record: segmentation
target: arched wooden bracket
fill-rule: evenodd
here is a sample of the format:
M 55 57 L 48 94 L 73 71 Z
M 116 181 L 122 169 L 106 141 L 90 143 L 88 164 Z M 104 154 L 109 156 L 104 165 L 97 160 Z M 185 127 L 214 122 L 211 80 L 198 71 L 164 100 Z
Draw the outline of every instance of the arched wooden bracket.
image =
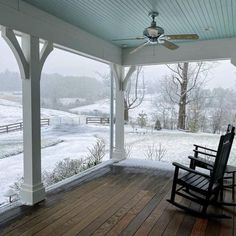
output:
M 20 45 L 13 30 L 6 27 L 3 27 L 1 28 L 2 36 L 6 42 L 9 46 L 13 53 L 17 61 L 21 75 L 22 78 L 24 78 L 28 79 L 29 77 L 29 63 L 28 63 Z
M 46 60 L 48 56 L 53 50 L 53 43 L 48 41 L 46 41 L 45 40 L 44 45 L 40 52 L 40 71 L 41 71 Z
M 125 77 L 124 76 L 124 68 L 122 66 L 114 64 L 111 64 L 111 68 L 113 72 L 114 77 L 116 82 L 116 87 L 119 88 L 120 91 L 124 91 L 126 88 L 128 82 L 132 75 L 135 71 L 136 70 L 136 66 L 131 66 L 128 71 Z
M 25 54 L 24 51 L 20 45 L 13 30 L 6 27 L 2 27 L 2 36 L 9 46 L 15 56 L 16 59 L 20 70 L 21 76 L 22 78 L 29 79 L 30 77 L 30 55 L 28 59 L 26 55 L 26 54 L 30 53 L 27 51 Z M 38 64 L 39 62 L 39 72 L 41 73 L 44 64 L 49 54 L 52 52 L 53 48 L 53 43 L 48 41 L 45 41 L 43 47 L 40 52 L 39 59 Z M 36 46 L 39 47 L 39 46 L 40 45 Z
M 116 87 L 117 88 L 120 90 L 122 90 L 123 85 L 122 87 L 121 73 L 121 69 L 122 70 L 121 66 L 115 64 L 111 64 L 111 68 L 115 79 Z
M 136 66 L 131 66 L 128 71 L 124 79 L 123 84 L 123 90 L 125 90 L 127 86 L 128 82 L 130 79 L 132 75 L 136 70 L 137 69 Z

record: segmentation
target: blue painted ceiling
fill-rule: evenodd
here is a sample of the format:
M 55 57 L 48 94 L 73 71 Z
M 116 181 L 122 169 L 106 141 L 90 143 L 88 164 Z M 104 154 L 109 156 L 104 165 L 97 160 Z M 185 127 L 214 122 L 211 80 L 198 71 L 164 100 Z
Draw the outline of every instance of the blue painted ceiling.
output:
M 81 28 L 95 35 L 113 43 L 122 47 L 125 43 L 128 47 L 138 45 L 143 42 L 139 40 L 116 41 L 112 42 L 113 39 L 127 38 L 141 36 L 144 29 L 150 25 L 151 19 L 147 14 L 151 11 L 158 11 L 159 15 L 157 18 L 157 25 L 163 27 L 166 34 L 187 34 L 194 33 L 198 34 L 201 40 L 205 40 L 236 37 L 236 24 L 234 23 L 236 19 L 236 0 L 24 0 L 24 1 L 37 7 L 73 25 Z

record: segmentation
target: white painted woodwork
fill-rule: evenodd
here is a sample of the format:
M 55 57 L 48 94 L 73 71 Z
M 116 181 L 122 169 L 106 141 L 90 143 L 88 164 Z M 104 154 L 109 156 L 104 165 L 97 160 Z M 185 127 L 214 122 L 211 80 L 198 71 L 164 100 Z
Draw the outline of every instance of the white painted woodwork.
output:
M 115 161 L 119 161 L 126 158 L 125 154 L 124 139 L 124 97 L 125 85 L 123 84 L 127 84 L 128 80 L 130 79 L 136 68 L 135 66 L 130 67 L 125 77 L 124 67 L 123 67 L 119 65 L 112 64 L 111 67 L 115 80 L 116 84 L 115 108 L 115 146 L 112 158 Z
M 13 53 L 16 59 L 17 63 L 19 67 L 20 73 L 21 74 L 23 78 L 29 78 L 29 65 L 21 48 L 13 31 L 8 28 L 4 27 L 2 27 L 1 32 L 2 32 L 2 36 L 9 46 Z
M 129 52 L 134 49 L 132 48 L 123 49 L 123 57 L 122 64 L 123 66 L 140 65 L 147 65 L 164 64 L 181 62 L 190 61 L 197 61 L 218 60 L 231 59 L 236 53 L 236 38 L 228 38 L 224 39 L 210 40 L 201 41 L 201 40 L 193 42 L 179 43 L 179 48 L 173 51 L 165 48 L 160 45 L 155 45 L 147 46 L 136 52 L 132 54 L 129 54 Z
M 110 158 L 111 160 L 113 155 L 114 139 L 114 80 L 113 71 L 111 67 L 110 68 L 110 78 L 111 76 L 110 81 Z
M 20 0 L 12 0 L 8 2 L 10 0 L 0 0 L 0 24 L 9 28 L 25 33 L 36 36 L 45 40 L 50 41 L 59 46 L 60 45 L 67 50 L 71 49 L 72 52 L 92 58 L 107 63 L 111 62 L 121 64 L 121 49 L 114 45 L 81 29 L 63 21 L 35 7 Z
M 22 35 L 22 45 L 21 48 L 12 30 L 4 28 L 2 32 L 5 40 L 9 45 L 17 59 L 18 63 L 22 67 L 20 71 L 22 79 L 23 105 L 23 128 L 24 158 L 23 162 L 24 168 L 24 181 L 21 187 L 21 199 L 24 204 L 33 205 L 45 199 L 45 190 L 41 178 L 41 136 L 40 113 L 40 80 L 42 67 L 49 53 L 53 50 L 52 43 L 46 41 L 40 53 L 39 50 L 39 38 L 25 34 Z

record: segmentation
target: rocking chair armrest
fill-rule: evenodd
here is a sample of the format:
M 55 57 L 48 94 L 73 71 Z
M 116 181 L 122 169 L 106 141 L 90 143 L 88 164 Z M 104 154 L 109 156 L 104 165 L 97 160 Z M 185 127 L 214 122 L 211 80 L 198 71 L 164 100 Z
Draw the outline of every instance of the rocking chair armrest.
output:
M 207 165 L 211 167 L 213 167 L 214 163 L 206 160 L 202 158 L 198 157 L 199 158 L 192 156 L 188 156 L 188 157 L 192 162 L 192 160 L 198 162 L 202 163 L 203 164 Z
M 216 155 L 204 152 L 200 151 L 194 149 L 193 151 L 198 154 L 200 154 L 212 157 L 216 157 Z
M 208 177 L 206 178 L 210 177 L 210 176 L 206 174 L 199 171 L 197 171 L 188 167 L 185 166 L 176 162 L 171 163 L 177 168 L 182 169 L 189 172 L 199 175 L 203 176 L 204 177 Z
M 195 147 L 203 149 L 214 152 L 217 152 L 217 150 L 212 149 L 202 146 L 194 144 L 193 146 L 195 146 Z

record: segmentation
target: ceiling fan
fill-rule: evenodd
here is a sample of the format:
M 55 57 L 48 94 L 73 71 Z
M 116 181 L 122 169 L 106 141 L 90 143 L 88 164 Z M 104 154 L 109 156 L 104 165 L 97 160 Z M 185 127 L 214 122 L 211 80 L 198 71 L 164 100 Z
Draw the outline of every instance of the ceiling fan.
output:
M 164 30 L 163 28 L 156 25 L 156 23 L 155 19 L 158 15 L 160 13 L 156 12 L 153 12 L 153 11 L 148 14 L 152 17 L 152 21 L 150 26 L 144 29 L 143 34 L 143 36 L 134 38 L 120 39 L 115 39 L 111 41 L 117 41 L 136 40 L 147 40 L 129 53 L 132 54 L 136 52 L 145 46 L 151 44 L 157 44 L 157 43 L 171 50 L 174 50 L 179 48 L 179 46 L 169 41 L 170 40 L 196 40 L 200 37 L 196 34 L 186 34 L 170 35 L 166 35 L 164 34 Z

